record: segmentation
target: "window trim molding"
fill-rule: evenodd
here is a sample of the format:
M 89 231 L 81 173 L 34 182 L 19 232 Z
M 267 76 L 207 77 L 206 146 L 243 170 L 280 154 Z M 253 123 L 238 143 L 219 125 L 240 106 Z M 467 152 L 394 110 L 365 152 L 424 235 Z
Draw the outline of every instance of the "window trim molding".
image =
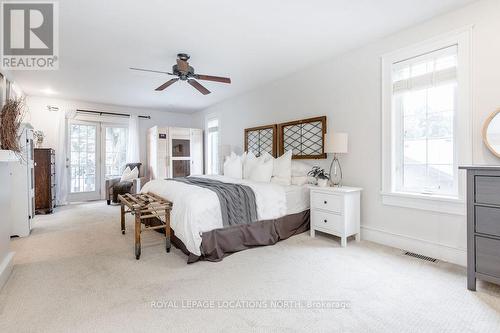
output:
M 215 120 L 219 121 L 218 122 L 218 126 L 219 144 L 217 148 L 219 159 L 218 163 L 219 165 L 219 172 L 220 174 L 222 165 L 220 160 L 221 148 L 221 120 L 219 113 L 210 113 L 205 115 L 204 124 L 205 139 L 204 140 L 205 150 L 204 148 L 205 154 L 205 163 L 206 167 L 204 172 L 208 175 L 211 170 L 209 171 L 210 168 L 209 163 L 209 142 L 208 138 L 209 134 L 208 128 L 209 129 L 208 125 L 210 121 Z
M 465 215 L 465 174 L 458 174 L 458 197 L 451 197 L 429 194 L 417 194 L 396 192 L 394 179 L 396 163 L 394 141 L 396 137 L 392 104 L 392 65 L 396 62 L 408 59 L 449 46 L 458 44 L 458 83 L 457 100 L 458 106 L 455 121 L 456 134 L 454 137 L 456 160 L 457 165 L 472 163 L 473 114 L 472 95 L 472 40 L 473 26 L 471 25 L 405 48 L 382 55 L 381 60 L 381 102 L 382 118 L 381 149 L 382 153 L 381 178 L 381 194 L 383 204 L 452 214 Z

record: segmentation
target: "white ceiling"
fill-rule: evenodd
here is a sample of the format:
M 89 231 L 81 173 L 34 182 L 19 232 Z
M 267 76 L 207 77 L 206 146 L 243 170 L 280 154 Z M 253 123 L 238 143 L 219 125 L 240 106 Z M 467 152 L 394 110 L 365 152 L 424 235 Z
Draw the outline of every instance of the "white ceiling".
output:
M 167 109 L 174 111 L 193 112 L 337 54 L 466 4 L 471 0 L 256 0 L 249 1 L 217 0 L 166 1 L 162 0 L 139 1 L 135 0 L 59 0 L 60 20 L 60 68 L 56 71 L 12 71 L 13 78 L 28 95 L 43 95 L 52 90 L 55 97 L 130 106 Z M 157 92 L 153 89 L 171 78 L 167 75 L 129 71 L 128 67 L 141 67 L 169 71 L 176 58 L 176 54 L 181 51 L 191 54 L 190 63 L 199 74 L 230 76 L 233 83 L 229 85 L 202 81 L 212 94 L 203 96 L 185 82 L 179 82 L 162 92 Z

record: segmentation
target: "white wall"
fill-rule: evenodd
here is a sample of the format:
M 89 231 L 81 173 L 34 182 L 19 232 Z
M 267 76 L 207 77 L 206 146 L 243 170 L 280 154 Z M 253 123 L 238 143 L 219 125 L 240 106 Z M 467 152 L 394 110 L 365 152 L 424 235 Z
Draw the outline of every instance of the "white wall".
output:
M 140 118 L 140 154 L 143 165 L 146 166 L 146 132 L 148 128 L 157 125 L 164 126 L 164 125 L 180 127 L 192 127 L 193 121 L 193 115 L 182 113 L 176 113 L 152 109 L 142 109 L 119 106 L 76 101 L 34 96 L 29 96 L 25 99 L 28 112 L 24 121 L 30 123 L 34 126 L 35 130 L 42 130 L 46 136 L 44 143 L 45 147 L 55 148 L 57 143 L 58 134 L 57 130 L 58 118 L 58 112 L 47 111 L 47 105 L 56 106 L 60 108 L 60 110 L 79 109 L 143 115 L 149 115 L 152 119 L 144 119 Z
M 466 244 L 466 224 L 464 216 L 442 214 L 425 211 L 387 206 L 382 204 L 380 195 L 381 185 L 381 78 L 380 57 L 384 54 L 440 35 L 473 24 L 473 110 L 474 114 L 473 153 L 475 164 L 498 164 L 498 159 L 494 158 L 482 144 L 480 129 L 488 114 L 500 106 L 499 84 L 500 80 L 500 0 L 478 2 L 448 14 L 438 17 L 414 27 L 334 58 L 327 62 L 319 64 L 209 108 L 196 116 L 200 127 L 206 114 L 218 114 L 221 121 L 221 143 L 243 147 L 243 128 L 304 118 L 311 116 L 328 115 L 328 129 L 349 133 L 349 154 L 342 158 L 345 183 L 363 187 L 362 204 L 362 230 L 363 238 L 414 251 L 464 265 Z

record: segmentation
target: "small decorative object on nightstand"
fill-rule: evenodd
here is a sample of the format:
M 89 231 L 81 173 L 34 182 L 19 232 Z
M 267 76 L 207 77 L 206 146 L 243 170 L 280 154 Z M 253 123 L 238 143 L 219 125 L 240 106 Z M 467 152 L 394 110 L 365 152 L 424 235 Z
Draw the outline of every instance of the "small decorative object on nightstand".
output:
M 347 243 L 347 237 L 355 235 L 356 242 L 360 240 L 360 198 L 361 188 L 349 187 L 345 186 L 341 187 L 321 187 L 311 186 L 310 195 L 311 228 L 310 233 L 313 238 L 316 230 L 337 236 L 341 238 L 341 246 L 345 247 Z
M 318 166 L 314 166 L 311 171 L 309 171 L 307 175 L 315 178 L 316 182 L 319 187 L 324 187 L 328 186 L 328 183 L 330 179 L 329 174 L 325 172 L 326 171 Z

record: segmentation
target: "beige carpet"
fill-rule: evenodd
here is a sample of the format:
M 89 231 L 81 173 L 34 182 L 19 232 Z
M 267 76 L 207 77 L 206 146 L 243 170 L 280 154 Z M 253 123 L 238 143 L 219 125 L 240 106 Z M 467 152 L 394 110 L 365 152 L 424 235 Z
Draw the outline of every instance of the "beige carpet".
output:
M 102 202 L 64 207 L 52 215 L 36 217 L 34 233 L 28 238 L 14 240 L 12 246 L 16 252 L 14 272 L 0 294 L 0 332 L 298 332 L 500 332 L 500 288 L 495 285 L 479 282 L 477 292 L 466 291 L 465 269 L 444 263 L 431 263 L 404 256 L 401 251 L 366 242 L 349 242 L 347 248 L 340 248 L 336 238 L 323 236 L 312 239 L 306 233 L 272 246 L 253 249 L 230 256 L 220 263 L 199 262 L 191 265 L 186 265 L 186 256 L 176 249 L 166 255 L 160 233 L 146 233 L 141 260 L 136 262 L 133 253 L 133 232 L 122 236 L 119 229 L 119 207 L 108 207 Z M 208 304 L 188 303 L 196 300 L 213 302 Z M 314 300 L 323 300 L 331 303 L 310 303 Z M 212 308 L 195 309 L 193 304 Z M 303 301 L 285 303 L 278 300 Z M 346 305 L 350 308 L 333 308 Z M 126 224 L 131 228 L 131 219 Z

